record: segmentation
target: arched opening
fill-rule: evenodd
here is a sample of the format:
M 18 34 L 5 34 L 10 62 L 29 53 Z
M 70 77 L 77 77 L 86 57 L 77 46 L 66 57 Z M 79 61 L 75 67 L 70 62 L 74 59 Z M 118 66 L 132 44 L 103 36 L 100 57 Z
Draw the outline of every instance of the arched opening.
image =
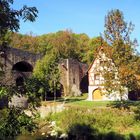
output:
M 16 86 L 23 86 L 24 84 L 24 80 L 22 76 L 18 76 L 20 77 L 17 77 L 16 82 Z
M 97 89 L 96 89 L 92 92 L 92 96 L 93 100 L 102 100 L 103 99 L 102 92 L 98 87 Z
M 18 93 L 23 94 L 25 94 L 25 87 L 24 82 L 26 78 L 30 76 L 32 71 L 33 71 L 33 66 L 27 62 L 25 61 L 19 61 L 21 62 L 17 62 L 17 63 L 13 65 L 12 70 L 12 74 L 14 81 L 15 85 L 16 85 Z
M 33 69 L 32 65 L 25 61 L 21 61 L 13 65 L 12 71 L 13 70 L 21 72 L 32 72 L 33 70 Z
M 82 79 L 80 83 L 80 89 L 82 93 L 88 93 L 88 75 L 86 74 Z
M 24 83 L 24 77 L 21 76 L 17 77 L 16 82 L 16 84 L 18 93 L 20 93 L 22 95 L 26 93 L 26 89 Z
M 60 90 L 59 88 L 56 92 L 56 97 L 59 97 L 64 96 L 64 88 L 62 84 L 60 84 Z
M 133 91 L 129 91 L 128 94 L 128 99 L 133 101 L 140 100 L 140 90 L 135 90 L 137 91 L 131 90 Z

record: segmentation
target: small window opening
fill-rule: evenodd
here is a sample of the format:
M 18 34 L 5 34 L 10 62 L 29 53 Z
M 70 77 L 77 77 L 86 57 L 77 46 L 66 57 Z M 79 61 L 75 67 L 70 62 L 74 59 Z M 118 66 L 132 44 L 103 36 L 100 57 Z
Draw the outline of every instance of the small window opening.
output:
M 75 78 L 73 78 L 73 84 L 75 84 Z
M 100 75 L 99 74 L 95 74 L 94 77 L 95 80 L 99 80 L 100 79 Z

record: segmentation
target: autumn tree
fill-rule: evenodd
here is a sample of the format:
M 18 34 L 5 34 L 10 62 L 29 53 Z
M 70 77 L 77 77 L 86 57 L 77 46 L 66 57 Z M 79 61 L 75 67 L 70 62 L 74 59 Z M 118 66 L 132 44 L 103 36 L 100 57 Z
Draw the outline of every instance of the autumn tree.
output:
M 11 38 L 10 42 L 10 46 L 24 50 L 36 53 L 40 52 L 39 51 L 40 45 L 38 39 L 38 37 L 33 35 L 32 33 L 23 35 L 24 34 L 16 33 L 11 33 L 10 39 Z
M 115 66 L 115 69 L 109 72 L 106 72 L 105 75 L 105 86 L 106 90 L 111 91 L 119 91 L 121 98 L 124 93 L 125 92 L 124 87 L 128 89 L 128 91 L 135 90 L 137 90 L 139 87 L 139 81 L 137 77 L 139 65 L 138 60 L 139 62 L 139 58 L 136 54 L 136 52 L 135 48 L 137 44 L 136 40 L 133 41 L 130 39 L 131 35 L 132 30 L 133 32 L 134 26 L 131 22 L 129 23 L 127 23 L 124 19 L 123 13 L 119 10 L 117 9 L 115 10 L 111 10 L 107 15 L 105 18 L 105 29 L 104 33 L 105 39 L 109 45 L 112 52 L 111 59 Z M 116 82 L 111 82 L 114 81 L 114 78 Z

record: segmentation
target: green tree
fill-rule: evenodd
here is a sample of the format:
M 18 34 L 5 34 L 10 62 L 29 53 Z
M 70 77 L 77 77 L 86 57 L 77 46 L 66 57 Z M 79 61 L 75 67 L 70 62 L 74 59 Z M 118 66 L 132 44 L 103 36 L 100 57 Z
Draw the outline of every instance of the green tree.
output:
M 28 7 L 25 5 L 19 10 L 14 9 L 10 6 L 13 4 L 14 0 L 1 0 L 0 3 L 0 36 L 5 35 L 6 32 L 10 30 L 11 31 L 18 31 L 18 30 L 20 27 L 20 19 L 24 20 L 25 21 L 29 20 L 29 21 L 33 22 L 37 16 L 38 10 L 37 11 L 36 7 Z
M 17 10 L 12 8 L 13 0 L 0 0 L 0 48 L 1 46 L 5 49 L 4 47 L 6 47 L 5 43 L 6 41 L 9 45 L 9 41 L 11 32 L 16 31 L 18 31 L 20 27 L 20 19 L 22 19 L 24 21 L 29 21 L 33 22 L 37 16 L 38 11 L 37 11 L 36 7 L 27 7 L 26 5 L 21 8 L 22 9 Z M 26 115 L 21 108 L 6 108 L 5 110 L 1 110 L 0 113 L 0 130 L 1 132 L 0 137 L 3 139 L 7 139 L 12 138 L 22 133 L 28 132 L 32 132 L 33 131 L 35 127 L 35 123 L 32 120 L 32 118 Z M 3 97 L 5 97 L 9 98 L 9 96 L 12 97 L 13 93 L 15 94 L 16 92 L 11 92 L 15 89 L 12 87 L 4 86 L 6 87 L 0 87 L 0 100 L 3 100 Z
M 33 22 L 37 16 L 38 10 L 37 11 L 36 7 L 27 7 L 25 4 L 21 9 L 17 10 L 12 8 L 12 3 L 13 5 L 14 0 L 1 0 L 0 3 L 0 46 L 4 47 L 5 42 L 9 43 L 10 39 L 10 35 L 11 35 L 10 31 L 18 31 L 20 27 L 20 20 L 22 19 L 24 21 L 29 21 Z
M 136 56 L 135 45 L 136 47 L 136 40 L 132 41 L 130 38 L 132 30 L 133 32 L 134 26 L 130 21 L 129 25 L 124 19 L 123 14 L 120 10 L 116 9 L 117 10 L 111 10 L 105 18 L 105 29 L 104 33 L 105 39 L 109 45 L 111 47 L 108 47 L 112 50 L 111 57 L 113 64 L 114 62 L 115 68 L 115 69 L 111 71 L 110 72 L 106 71 L 104 76 L 105 78 L 105 86 L 106 90 L 111 91 L 119 91 L 121 98 L 124 93 L 124 87 L 125 87 L 129 90 L 127 91 L 133 90 L 137 90 L 139 87 L 139 81 L 137 77 L 139 64 L 138 62 L 140 57 Z M 114 80 L 115 78 L 115 82 L 113 82 Z
M 33 72 L 34 77 L 35 77 L 40 81 L 44 81 L 41 83 L 45 83 L 42 87 L 43 92 L 46 94 L 50 93 L 55 94 L 57 89 L 61 88 L 60 87 L 60 74 L 58 66 L 59 59 L 58 55 L 54 51 L 50 51 L 48 55 L 48 52 L 42 59 L 38 61 L 34 69 L 34 74 Z
M 73 34 L 73 35 L 75 38 L 77 42 L 77 46 L 76 46 L 75 50 L 77 53 L 77 57 L 79 61 L 87 63 L 88 62 L 87 59 L 87 55 L 89 47 L 89 43 L 90 39 L 86 34 L 82 33 L 83 34 Z
M 24 111 L 19 110 L 21 109 L 16 108 L 13 108 L 9 109 L 4 109 L 0 110 L 0 133 L 1 131 L 0 135 L 0 139 L 4 140 L 7 139 L 14 139 L 17 135 L 24 134 L 28 134 L 32 132 L 36 129 L 36 125 L 35 122 L 33 122 L 32 118 L 25 114 Z
M 37 79 L 37 78 L 33 76 L 30 78 L 26 79 L 25 84 L 26 91 L 26 95 L 28 99 L 28 105 L 30 109 L 34 109 L 36 107 L 40 106 L 41 100 L 45 99 L 44 98 L 44 93 L 47 88 L 47 84 L 46 81 Z
M 91 64 L 96 57 L 99 50 L 101 46 L 104 46 L 104 48 L 108 46 L 106 42 L 100 37 L 93 37 L 95 38 L 91 38 L 87 43 L 87 46 L 84 52 L 84 54 L 85 54 L 83 58 L 84 62 L 88 63 L 86 64 Z

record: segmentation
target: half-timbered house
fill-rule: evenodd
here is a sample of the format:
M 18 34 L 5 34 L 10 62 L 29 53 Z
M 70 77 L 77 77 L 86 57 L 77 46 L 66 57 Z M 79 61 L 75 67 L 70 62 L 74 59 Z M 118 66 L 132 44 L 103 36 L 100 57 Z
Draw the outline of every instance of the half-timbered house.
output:
M 106 53 L 104 52 L 104 48 L 102 47 L 100 47 L 99 51 L 96 57 L 93 62 L 90 66 L 88 70 L 88 78 L 89 82 L 88 91 L 88 100 L 94 100 L 98 101 L 105 100 L 120 100 L 120 96 L 119 92 L 113 92 L 110 94 L 107 93 L 107 91 L 105 91 L 104 84 L 105 80 L 103 75 L 105 69 L 106 71 L 115 70 L 115 66 L 111 58 L 107 57 Z M 123 99 L 127 99 L 127 95 L 124 95 L 123 98 Z M 117 77 L 117 69 L 116 71 L 116 79 Z M 127 88 L 126 90 L 126 94 L 127 94 Z

